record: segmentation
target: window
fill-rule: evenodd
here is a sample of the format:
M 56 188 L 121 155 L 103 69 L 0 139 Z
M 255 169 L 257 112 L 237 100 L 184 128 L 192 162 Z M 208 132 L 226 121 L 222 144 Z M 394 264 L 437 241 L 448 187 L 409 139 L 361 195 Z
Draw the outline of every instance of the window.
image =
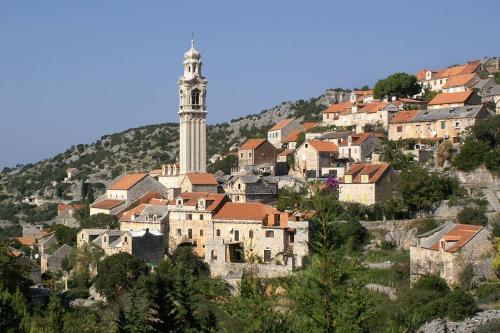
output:
M 204 220 L 204 215 L 202 214 L 201 213 L 199 219 L 202 220 Z
M 441 121 L 441 129 L 445 129 L 446 123 L 445 121 Z
M 190 213 L 188 214 L 186 214 L 186 219 L 188 220 L 192 220 L 192 214 Z
M 126 237 L 124 237 L 124 242 L 127 243 L 128 242 L 128 238 Z
M 235 197 L 235 201 L 238 202 L 239 202 L 239 197 L 237 194 Z
M 200 229 L 200 236 L 203 236 L 203 231 L 204 230 Z
M 295 235 L 292 231 L 289 235 L 289 237 L 290 243 L 294 243 L 294 237 Z
M 401 126 L 397 126 L 397 132 L 400 133 L 403 131 L 403 127 Z
M 250 158 L 252 157 L 252 153 L 250 151 L 248 155 L 249 155 L 249 159 Z
M 104 235 L 104 242 L 106 242 L 106 237 Z
M 240 153 L 240 157 L 243 158 L 244 154 L 242 153 Z
M 274 231 L 272 230 L 267 230 L 265 233 L 265 237 L 268 238 L 274 238 Z
M 249 230 L 249 238 L 253 238 L 253 230 Z
M 196 64 L 193 64 L 193 72 L 197 71 L 196 70 L 196 66 L 197 68 Z
M 195 89 L 191 92 L 191 104 L 194 105 L 199 105 L 199 101 L 200 91 L 201 90 Z
M 192 239 L 192 229 L 188 229 L 188 239 Z
M 270 262 L 271 260 L 271 250 L 267 249 L 265 249 L 264 252 L 264 261 L 266 262 Z
M 239 241 L 239 230 L 234 230 L 234 237 L 235 241 Z
M 221 231 L 222 230 L 218 229 L 216 231 L 216 236 L 220 236 L 221 235 Z
M 240 189 L 241 189 L 241 184 L 238 184 L 237 188 Z
M 368 183 L 369 179 L 369 175 L 361 175 L 361 182 L 364 183 Z
M 177 236 L 181 236 L 182 234 L 182 233 L 181 229 L 177 229 Z
M 460 122 L 458 121 L 455 122 L 455 126 L 456 130 L 458 128 L 460 128 Z
M 308 144 L 306 142 L 305 147 L 306 148 L 308 148 Z
M 432 130 L 432 125 L 430 124 L 426 124 L 427 130 L 430 130 L 428 131 Z

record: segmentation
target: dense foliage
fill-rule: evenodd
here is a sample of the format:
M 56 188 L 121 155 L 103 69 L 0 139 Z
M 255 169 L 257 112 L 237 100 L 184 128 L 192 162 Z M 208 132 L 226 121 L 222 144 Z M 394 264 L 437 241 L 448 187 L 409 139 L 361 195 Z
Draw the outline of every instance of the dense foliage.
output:
M 386 97 L 390 97 L 395 96 L 399 98 L 402 97 L 410 97 L 420 92 L 421 89 L 417 82 L 416 76 L 405 73 L 399 72 L 388 76 L 387 78 L 380 80 L 375 84 L 374 89 L 374 97 L 380 99 Z

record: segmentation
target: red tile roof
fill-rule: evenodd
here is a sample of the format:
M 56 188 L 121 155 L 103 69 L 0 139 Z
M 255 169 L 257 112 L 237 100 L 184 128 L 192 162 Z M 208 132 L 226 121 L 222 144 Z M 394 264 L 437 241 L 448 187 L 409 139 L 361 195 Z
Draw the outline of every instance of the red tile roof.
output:
M 440 70 L 435 76 L 435 78 L 448 78 L 453 76 L 462 74 L 473 73 L 477 70 L 480 65 L 480 61 L 473 61 L 475 62 L 470 62 L 466 64 L 455 66 Z
M 459 250 L 471 240 L 476 234 L 480 232 L 483 228 L 482 226 L 465 224 L 456 224 L 453 228 L 444 235 L 442 237 L 439 241 L 431 246 L 431 249 L 435 250 L 439 250 L 441 241 L 451 242 L 450 247 L 444 251 L 453 253 Z
M 285 143 L 296 142 L 297 140 L 299 135 L 304 132 L 304 131 L 296 129 L 291 132 L 281 140 L 283 142 L 281 143 Z
M 257 148 L 265 142 L 268 140 L 264 139 L 249 139 L 238 149 L 243 150 L 253 150 Z
M 323 111 L 323 113 L 339 113 L 343 112 L 347 110 L 347 111 L 351 109 L 353 105 L 354 104 L 349 101 L 341 103 L 337 104 L 332 104 L 330 107 Z
M 365 106 L 358 110 L 358 113 L 375 113 L 381 110 L 386 107 L 389 103 L 388 102 L 378 101 L 376 100 L 371 103 L 365 105 Z
M 284 150 L 277 155 L 279 156 L 287 156 L 294 153 L 295 150 L 293 149 L 286 149 Z
M 360 145 L 373 135 L 378 137 L 377 135 L 369 132 L 365 133 L 355 134 L 351 135 L 352 140 L 351 145 Z M 348 144 L 348 140 L 344 140 L 339 144 L 342 146 L 347 146 Z
M 474 91 L 470 90 L 468 91 L 449 93 L 441 93 L 435 96 L 428 104 L 429 105 L 451 104 L 458 103 L 465 103 L 470 97 L 473 93 L 473 92 Z
M 141 204 L 137 206 L 123 213 L 124 214 L 120 217 L 120 221 L 130 221 L 132 216 L 135 215 L 140 215 L 145 208 L 146 206 L 146 204 Z
M 192 185 L 218 185 L 218 183 L 214 175 L 209 173 L 187 173 L 186 175 Z
M 134 173 L 132 174 L 127 174 L 123 176 L 115 182 L 108 186 L 108 190 L 127 190 L 131 188 L 148 175 L 149 174 L 141 173 Z
M 224 201 L 226 197 L 225 194 L 221 193 L 197 192 L 185 192 L 180 194 L 180 197 L 184 200 L 183 205 L 190 206 L 197 206 L 199 198 L 205 198 L 206 204 L 206 211 L 212 211 L 218 208 Z
M 306 131 L 318 125 L 318 122 L 304 122 L 303 127 L 305 131 Z
M 104 209 L 108 210 L 118 206 L 125 202 L 121 200 L 108 199 L 104 199 L 104 200 L 94 203 L 90 206 L 91 208 Z
M 289 119 L 284 119 L 276 123 L 269 131 L 274 131 L 279 130 L 283 128 L 289 124 L 293 119 L 294 118 L 287 118 Z
M 448 88 L 455 87 L 464 86 L 470 82 L 472 81 L 476 81 L 477 75 L 474 73 L 468 73 L 464 74 L 461 74 L 450 77 L 447 81 L 443 87 L 444 88 Z
M 22 245 L 27 246 L 34 246 L 36 243 L 36 238 L 33 236 L 28 236 L 26 237 L 18 237 L 14 238 Z
M 306 142 L 312 146 L 317 152 L 328 152 L 332 153 L 334 152 L 338 152 L 338 146 L 334 143 L 326 141 L 316 140 L 310 140 Z
M 398 123 L 411 122 L 415 117 L 419 111 L 420 110 L 409 110 L 407 111 L 401 111 L 395 114 L 393 118 L 390 121 L 390 123 Z
M 375 183 L 390 169 L 390 165 L 387 163 L 360 163 L 354 164 L 345 172 L 345 175 L 352 175 L 352 183 L 361 183 L 361 175 L 368 175 L 369 177 L 368 183 Z M 341 178 L 341 183 L 345 183 L 345 176 Z
M 148 203 L 148 204 L 158 206 L 164 206 L 168 205 L 171 201 L 172 200 L 164 199 L 152 198 Z
M 242 220 L 263 221 L 270 214 L 279 214 L 280 212 L 276 209 L 270 206 L 260 203 L 240 203 L 226 202 L 221 208 L 214 216 L 213 219 L 224 220 Z

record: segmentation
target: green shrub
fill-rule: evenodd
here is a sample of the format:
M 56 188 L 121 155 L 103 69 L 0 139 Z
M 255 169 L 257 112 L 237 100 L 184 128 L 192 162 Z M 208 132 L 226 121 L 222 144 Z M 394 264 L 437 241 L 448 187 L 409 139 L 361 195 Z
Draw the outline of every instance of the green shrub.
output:
M 444 301 L 447 305 L 447 309 L 446 314 L 449 320 L 455 321 L 462 320 L 472 315 L 476 312 L 477 308 L 476 304 L 473 297 L 469 294 L 459 289 L 455 289 L 445 296 Z
M 480 208 L 466 207 L 461 210 L 457 216 L 458 223 L 467 224 L 480 225 L 484 226 L 487 224 L 488 220 L 484 213 L 484 210 Z
M 474 170 L 484 162 L 487 155 L 489 151 L 489 147 L 486 143 L 470 138 L 468 138 L 462 146 L 460 152 L 453 161 L 453 165 L 457 167 L 460 170 L 468 172 Z
M 396 246 L 395 242 L 393 241 L 388 241 L 384 239 L 380 244 L 380 248 L 384 250 L 390 250 L 395 248 Z
M 476 296 L 478 297 L 478 301 L 482 303 L 487 303 L 496 302 L 500 301 L 500 283 L 487 283 L 480 285 L 476 290 Z
M 438 223 L 433 219 L 431 218 L 427 218 L 429 219 L 424 219 L 420 221 L 420 224 L 417 229 L 417 234 L 422 234 L 432 230 L 438 227 Z
M 464 267 L 464 269 L 460 272 L 459 277 L 459 284 L 461 289 L 465 290 L 469 290 L 473 287 L 472 285 L 474 272 L 473 265 L 469 264 Z

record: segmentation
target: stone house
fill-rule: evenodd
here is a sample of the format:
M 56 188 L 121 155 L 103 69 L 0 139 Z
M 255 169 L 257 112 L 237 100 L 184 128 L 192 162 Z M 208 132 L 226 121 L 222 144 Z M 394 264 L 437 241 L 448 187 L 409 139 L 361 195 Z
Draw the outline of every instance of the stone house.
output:
M 461 92 L 469 90 L 474 86 L 480 81 L 480 77 L 475 73 L 464 73 L 466 74 L 461 74 L 450 77 L 444 85 L 443 84 L 442 91 L 444 93 L 448 93 Z
M 495 85 L 494 87 L 487 92 L 483 98 L 483 102 L 492 102 L 495 106 L 495 110 L 496 114 L 500 114 L 500 85 Z
M 347 159 L 351 161 L 357 162 L 361 162 L 371 158 L 372 153 L 381 146 L 381 141 L 378 136 L 372 133 L 362 133 L 348 136 L 347 140 L 343 140 L 338 146 L 339 150 L 339 158 L 343 159 Z
M 338 177 L 342 174 L 345 167 L 345 163 L 338 159 L 338 146 L 332 142 L 316 140 L 308 140 L 298 147 L 295 154 L 295 169 L 305 178 L 317 178 L 329 176 Z
M 455 285 L 459 283 L 459 278 L 461 273 L 468 264 L 472 264 L 475 279 L 482 279 L 494 277 L 494 273 L 491 267 L 491 260 L 487 260 L 492 257 L 495 252 L 491 240 L 491 233 L 487 228 L 475 225 L 457 224 L 448 222 L 428 232 L 417 236 L 416 244 L 410 247 L 410 271 L 411 281 L 414 282 L 421 276 L 425 274 L 438 274 L 451 285 Z
M 318 140 L 331 142 L 337 145 L 338 146 L 343 142 L 347 140 L 349 136 L 350 136 L 356 133 L 355 132 L 349 131 L 333 131 L 329 132 L 325 132 L 318 136 L 317 138 Z
M 388 134 L 389 140 L 415 139 L 444 140 L 449 140 L 454 143 L 458 143 L 460 137 L 468 127 L 473 125 L 478 120 L 491 118 L 491 113 L 482 105 L 470 105 L 458 107 L 445 108 L 430 110 L 419 110 L 401 111 L 390 121 Z
M 387 163 L 361 163 L 354 164 L 348 169 L 340 180 L 339 185 L 339 201 L 344 202 L 348 202 L 359 203 L 365 205 L 372 205 L 392 198 L 397 180 L 397 175 L 391 166 Z
M 255 175 L 233 175 L 228 177 L 223 187 L 224 191 L 232 202 L 253 202 L 270 203 L 277 200 L 277 183 L 268 181 L 261 176 Z
M 205 251 L 205 260 L 218 272 L 223 271 L 227 264 L 244 263 L 249 256 L 257 256 L 265 263 L 283 265 L 287 265 L 288 258 L 292 258 L 294 268 L 302 267 L 304 257 L 308 254 L 308 222 L 289 220 L 288 213 L 283 213 L 269 206 L 259 203 L 234 203 L 228 202 L 223 205 L 213 217 L 213 228 L 215 232 L 212 238 L 207 244 Z
M 132 174 L 126 174 L 119 177 L 108 186 L 105 194 L 90 205 L 90 215 L 93 215 L 101 213 L 113 215 L 117 214 L 142 196 L 148 192 L 154 192 L 158 193 L 164 197 L 167 197 L 168 193 L 167 189 L 160 183 L 148 174 L 146 173 L 136 173 Z
M 238 149 L 238 161 L 240 170 L 244 170 L 251 171 L 255 170 L 264 171 L 274 171 L 276 161 L 277 151 L 275 147 L 270 142 L 265 139 L 249 139 Z
M 285 147 L 287 149 L 296 149 L 298 139 L 301 134 L 304 133 L 314 127 L 318 125 L 318 123 L 314 122 L 306 122 L 298 128 L 294 130 L 287 135 L 283 138 L 282 138 L 281 142 Z
M 351 101 L 347 101 L 341 103 L 333 104 L 322 112 L 322 123 L 325 125 L 334 125 L 339 126 L 340 121 L 339 120 L 341 114 L 350 112 L 355 104 Z
M 63 259 L 69 256 L 74 248 L 64 243 L 61 247 L 51 254 L 43 253 L 40 260 L 41 272 L 42 274 L 48 271 L 53 272 L 57 272 L 62 269 L 61 264 Z
M 283 142 L 282 140 L 293 131 L 301 127 L 300 123 L 296 120 L 292 118 L 287 118 L 289 119 L 284 119 L 275 124 L 268 132 L 267 136 L 267 140 L 278 149 L 281 148 Z
M 165 251 L 165 246 L 164 235 L 157 230 L 150 231 L 149 229 L 141 230 L 124 231 L 120 230 L 98 229 L 82 229 L 77 235 L 77 245 L 80 247 L 87 243 L 91 243 L 103 249 L 104 253 L 108 256 L 123 252 L 128 253 L 145 261 L 146 263 L 157 264 L 163 259 Z
M 199 256 L 203 257 L 206 240 L 212 233 L 211 222 L 213 214 L 227 199 L 225 194 L 202 192 L 186 192 L 181 194 L 168 206 L 169 212 L 169 252 L 174 251 L 177 246 L 193 246 L 195 251 Z
M 158 181 L 167 189 L 167 198 L 172 199 L 176 197 L 180 192 L 180 183 L 182 175 L 180 173 L 180 166 L 178 162 L 173 164 L 166 164 L 162 165 L 161 172 L 158 177 Z
M 430 91 L 441 91 L 443 87 L 452 76 L 464 74 L 479 73 L 483 67 L 480 61 L 471 61 L 464 64 L 459 65 L 450 67 L 444 69 L 436 70 L 424 69 L 419 71 L 416 75 L 418 84 L 422 87 L 422 91 L 419 95 L 423 94 L 425 90 Z
M 157 231 L 164 235 L 165 239 L 165 246 L 168 246 L 168 242 L 169 226 L 168 222 L 169 214 L 168 206 L 169 201 L 164 199 L 153 199 L 147 204 L 141 204 L 125 212 L 120 218 L 120 231 L 137 231 L 144 230 Z
M 75 204 L 70 204 L 60 203 L 58 206 L 58 211 L 54 221 L 56 224 L 60 224 L 68 227 L 75 228 L 79 227 L 78 215 L 86 209 L 87 205 Z
M 476 105 L 481 104 L 482 101 L 480 96 L 476 94 L 473 90 L 466 90 L 468 91 L 463 91 L 448 93 L 440 93 L 435 96 L 428 104 L 428 109 L 431 110 L 436 109 L 458 107 L 468 105 Z
M 209 173 L 186 173 L 181 179 L 180 185 L 181 189 L 181 193 L 188 192 L 206 192 L 217 193 L 218 189 L 218 183 L 214 175 Z

